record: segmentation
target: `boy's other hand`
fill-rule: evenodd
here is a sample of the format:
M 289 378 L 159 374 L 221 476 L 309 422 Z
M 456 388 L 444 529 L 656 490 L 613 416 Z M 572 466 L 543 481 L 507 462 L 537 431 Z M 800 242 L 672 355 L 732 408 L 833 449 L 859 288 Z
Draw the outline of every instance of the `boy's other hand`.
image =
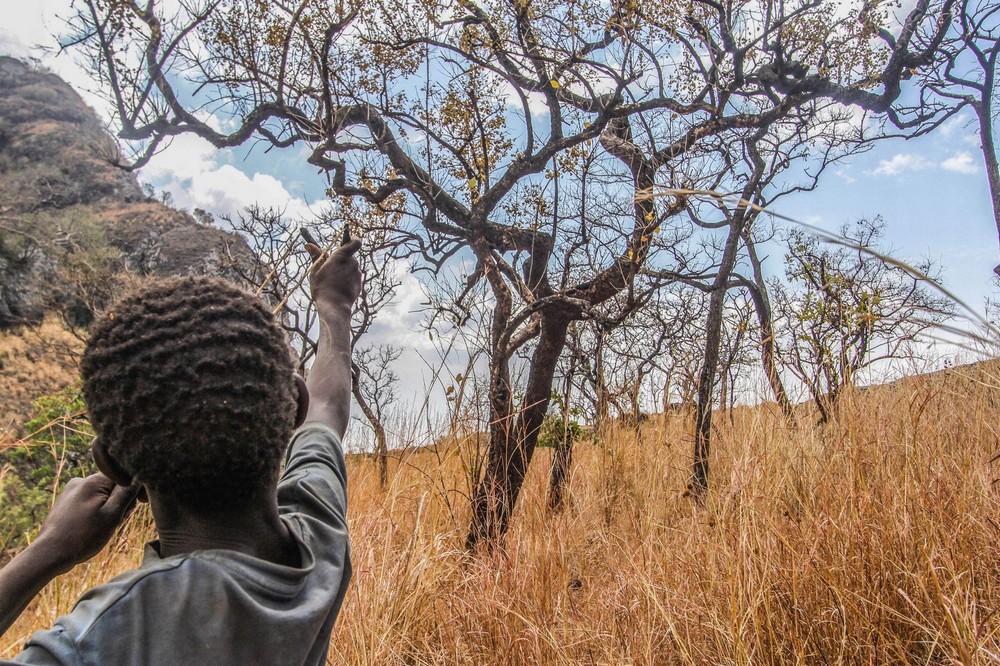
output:
M 60 572 L 64 572 L 96 555 L 105 546 L 136 500 L 140 486 L 125 488 L 117 485 L 103 474 L 98 473 L 87 477 L 71 479 L 63 491 L 56 500 L 32 547 L 43 550 Z
M 306 243 L 305 247 L 315 263 L 310 275 L 311 289 L 314 300 L 321 312 L 327 308 L 352 307 L 362 290 L 362 275 L 359 264 L 355 256 L 361 247 L 361 239 L 354 239 L 338 248 L 328 256 L 320 261 L 323 253 L 319 247 L 311 243 Z

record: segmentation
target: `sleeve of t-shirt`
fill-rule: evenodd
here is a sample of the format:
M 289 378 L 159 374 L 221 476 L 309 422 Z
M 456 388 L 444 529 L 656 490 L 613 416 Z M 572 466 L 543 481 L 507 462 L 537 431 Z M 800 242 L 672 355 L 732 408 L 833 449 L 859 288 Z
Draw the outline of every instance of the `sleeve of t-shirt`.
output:
M 310 422 L 305 424 L 294 433 L 288 449 L 286 466 L 278 485 L 278 501 L 281 512 L 298 512 L 337 529 L 346 527 L 346 514 L 347 502 L 345 461 L 340 438 L 332 428 L 320 422 Z
M 51 629 L 36 632 L 27 642 L 23 651 L 13 660 L 0 660 L 0 666 L 83 666 L 84 662 L 77 650 L 75 643 L 71 640 L 63 628 L 57 625 Z

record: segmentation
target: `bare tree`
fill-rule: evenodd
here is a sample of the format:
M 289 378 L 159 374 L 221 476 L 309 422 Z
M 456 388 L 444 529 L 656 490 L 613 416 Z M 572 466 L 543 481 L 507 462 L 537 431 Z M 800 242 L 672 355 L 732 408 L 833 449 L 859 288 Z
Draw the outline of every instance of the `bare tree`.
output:
M 278 210 L 252 205 L 239 213 L 236 219 L 224 215 L 223 222 L 243 237 L 249 246 L 255 261 L 247 262 L 230 255 L 230 267 L 247 287 L 251 289 L 277 310 L 276 318 L 287 334 L 295 356 L 297 372 L 304 374 L 316 348 L 317 313 L 307 289 L 302 289 L 304 278 L 311 262 L 298 237 L 299 223 L 292 220 Z
M 787 233 L 786 286 L 776 280 L 772 281 L 782 336 L 786 339 L 780 359 L 806 387 L 819 412 L 821 423 L 829 420 L 844 389 L 854 384 L 860 371 L 879 363 L 911 357 L 919 352 L 915 346 L 922 333 L 949 318 L 951 310 L 950 303 L 930 290 L 909 272 L 880 258 L 879 243 L 884 227 L 881 218 L 862 219 L 843 227 L 842 234 L 854 243 L 855 247 L 824 248 L 820 241 L 797 230 Z M 926 261 L 914 267 L 925 275 L 934 268 Z
M 1000 4 L 987 0 L 960 0 L 954 21 L 939 51 L 938 66 L 925 71 L 921 77 L 924 88 L 939 97 L 952 103 L 948 113 L 952 116 L 966 106 L 971 107 L 976 118 L 998 236 L 1000 236 L 1000 165 L 998 161 L 994 125 L 997 114 L 998 95 L 997 78 L 1000 55 Z M 1000 276 L 1000 264 L 993 270 Z
M 724 308 L 719 373 L 719 406 L 728 411 L 732 421 L 732 411 L 737 399 L 737 377 L 742 374 L 741 370 L 751 368 L 754 364 L 749 352 L 754 327 L 752 320 L 754 308 L 753 302 L 740 292 L 730 292 L 727 303 Z
M 82 0 L 75 24 L 82 28 L 71 40 L 91 62 L 116 113 L 121 136 L 137 148 L 133 167 L 144 165 L 168 137 L 191 132 L 222 148 L 260 139 L 273 147 L 309 146 L 308 162 L 328 175 L 331 194 L 381 205 L 397 196 L 406 197 L 392 235 L 425 267 L 436 272 L 460 252 L 471 253 L 476 264 L 468 285 L 485 282 L 493 305 L 489 345 L 491 445 L 474 497 L 467 547 L 496 543 L 507 529 L 544 418 L 570 322 L 591 318 L 598 307 L 624 294 L 612 317 L 624 317 L 642 305 L 635 281 L 647 266 L 666 269 L 680 279 L 690 274 L 683 261 L 653 241 L 659 228 L 677 223 L 685 206 L 681 197 L 644 197 L 657 184 L 684 185 L 682 162 L 701 161 L 712 171 L 706 141 L 733 140 L 767 126 L 821 97 L 887 114 L 893 123 L 903 70 L 930 62 L 940 38 L 939 18 L 953 3 L 920 0 L 891 37 L 878 42 L 888 18 L 874 4 L 839 14 L 835 3 L 812 0 L 796 4 L 691 2 L 552 4 L 498 0 L 424 4 L 402 13 L 396 4 L 372 0 L 355 4 L 211 2 L 164 12 L 154 0 Z M 594 226 L 567 206 L 569 182 L 596 179 L 626 206 Z M 523 391 L 512 385 L 510 360 L 523 350 L 531 353 Z M 233 131 L 221 130 L 200 112 L 205 108 L 227 112 L 236 119 Z M 581 169 L 560 179 L 579 162 L 578 153 L 600 150 L 600 169 Z M 715 262 L 728 274 L 733 252 Z M 594 262 L 577 262 L 580 252 L 593 252 Z
M 399 358 L 401 350 L 393 345 L 358 346 L 359 341 L 375 322 L 377 315 L 392 299 L 399 284 L 392 258 L 393 244 L 387 240 L 386 228 L 395 222 L 396 216 L 389 211 L 338 201 L 323 211 L 311 225 L 323 239 L 339 239 L 344 224 L 362 237 L 364 251 L 359 255 L 366 285 L 355 309 L 352 327 L 352 345 L 355 349 L 355 359 L 352 365 L 352 392 L 375 437 L 374 453 L 378 462 L 381 487 L 386 486 L 388 442 L 384 422 L 386 411 L 395 400 L 395 388 L 398 378 L 389 365 Z M 231 268 L 246 284 L 274 307 L 279 322 L 286 331 L 296 358 L 298 372 L 305 374 L 318 345 L 318 323 L 316 309 L 309 290 L 307 276 L 312 261 L 304 250 L 298 231 L 304 222 L 291 220 L 278 211 L 251 205 L 235 219 L 225 218 L 226 222 L 246 239 L 255 258 L 254 262 L 233 259 Z
M 366 419 L 373 430 L 376 442 L 374 454 L 378 462 L 380 488 L 385 490 L 388 479 L 388 440 L 385 425 L 388 408 L 396 402 L 399 378 L 392 366 L 400 357 L 402 350 L 399 346 L 381 344 L 383 345 L 361 347 L 355 350 L 355 357 L 352 363 L 352 389 Z

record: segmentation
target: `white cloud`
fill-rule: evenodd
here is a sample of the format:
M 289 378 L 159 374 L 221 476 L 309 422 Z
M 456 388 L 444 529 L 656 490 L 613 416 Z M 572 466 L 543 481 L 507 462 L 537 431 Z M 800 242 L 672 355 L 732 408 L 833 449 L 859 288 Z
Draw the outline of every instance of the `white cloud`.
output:
M 251 175 L 230 164 L 225 163 L 227 154 L 219 151 L 206 141 L 194 135 L 179 136 L 165 149 L 153 158 L 140 174 L 142 180 L 170 193 L 176 206 L 189 209 L 200 208 L 219 216 L 228 215 L 234 216 L 243 208 L 253 203 L 283 211 L 292 218 L 311 216 L 309 206 L 302 198 L 292 195 L 281 181 L 271 175 L 256 172 Z
M 960 140 L 964 144 L 978 148 L 981 147 L 981 140 L 979 130 L 975 128 L 975 130 L 963 135 Z
M 20 58 L 30 56 L 31 47 L 18 35 L 13 33 L 6 29 L 0 28 L 0 55 L 8 55 Z
M 941 167 L 946 170 L 966 174 L 974 174 L 979 172 L 979 165 L 971 153 L 965 151 L 961 151 L 941 163 Z
M 213 157 L 216 150 L 209 142 L 195 135 L 185 134 L 171 140 L 168 146 L 155 156 L 141 171 L 143 178 L 152 182 L 188 178 L 192 173 L 205 171 L 211 168 L 214 163 Z
M 249 176 L 232 165 L 225 164 L 215 169 L 206 171 L 192 176 L 187 192 L 193 205 L 209 210 L 233 213 L 252 203 L 256 203 L 279 210 L 284 210 L 287 215 L 294 217 L 308 215 L 308 207 L 305 202 L 292 196 L 280 181 L 270 175 L 259 173 Z
M 532 117 L 536 119 L 547 116 L 549 111 L 546 99 L 543 94 L 536 92 L 530 92 L 526 94 L 528 110 Z M 505 80 L 502 83 L 502 89 L 501 94 L 505 97 L 508 108 L 520 110 L 523 108 L 523 103 L 514 86 Z
M 924 157 L 911 153 L 900 153 L 895 155 L 890 160 L 880 160 L 879 166 L 869 173 L 876 175 L 895 176 L 907 171 L 916 171 L 925 170 L 933 165 Z
M 846 184 L 851 184 L 855 183 L 857 179 L 851 175 L 847 168 L 839 168 L 834 171 L 834 174 L 845 181 Z
M 870 175 L 881 176 L 898 176 L 908 172 L 925 171 L 931 169 L 938 169 L 967 175 L 978 173 L 980 169 L 979 162 L 972 152 L 963 150 L 956 152 L 948 158 L 938 161 L 933 161 L 922 155 L 913 153 L 899 153 L 886 160 L 880 160 L 878 165 L 875 169 L 865 172 Z
M 936 131 L 937 136 L 942 139 L 949 145 L 953 145 L 956 140 L 966 145 L 979 147 L 980 143 L 979 130 L 977 122 L 969 114 L 962 113 L 943 124 Z
M 41 45 L 51 47 L 56 45 L 54 33 L 65 31 L 65 24 L 56 16 L 68 16 L 71 10 L 71 0 L 36 0 L 32 2 L 9 3 L 9 7 L 4 7 L 4 21 L 0 31 L 0 52 L 18 57 L 43 55 L 34 47 Z
M 413 272 L 413 268 L 408 261 L 398 261 L 394 267 L 395 279 L 400 283 L 391 302 L 379 312 L 372 328 L 366 337 L 366 342 L 377 344 L 387 343 L 392 344 L 405 344 L 408 348 L 420 351 L 429 351 L 433 349 L 433 345 L 426 335 L 417 333 L 419 323 L 423 318 L 427 297 L 424 287 L 417 276 Z
M 939 136 L 945 138 L 951 138 L 955 133 L 963 128 L 969 122 L 969 118 L 964 114 L 960 114 L 941 125 L 937 130 Z

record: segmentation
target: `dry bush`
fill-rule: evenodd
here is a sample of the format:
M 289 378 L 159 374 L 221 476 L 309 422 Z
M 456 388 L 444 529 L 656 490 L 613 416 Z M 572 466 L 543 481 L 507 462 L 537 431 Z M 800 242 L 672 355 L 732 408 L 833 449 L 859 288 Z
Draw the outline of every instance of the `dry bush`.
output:
M 567 510 L 556 516 L 544 511 L 548 449 L 537 455 L 504 552 L 472 558 L 461 551 L 467 520 L 469 441 L 395 456 L 387 493 L 379 492 L 376 463 L 361 455 L 350 459 L 350 519 L 355 575 L 331 643 L 331 664 L 740 664 L 987 663 L 1000 660 L 1000 547 L 994 457 L 1000 449 L 993 418 L 1000 398 L 1000 366 L 992 364 L 907 380 L 888 387 L 847 392 L 833 422 L 822 428 L 786 429 L 775 407 L 737 409 L 731 422 L 722 418 L 713 457 L 713 490 L 704 509 L 696 509 L 684 492 L 691 452 L 691 424 L 678 416 L 648 422 L 640 439 L 632 432 L 606 433 L 600 442 L 577 444 Z M 12 655 L 33 630 L 48 626 L 86 588 L 138 563 L 142 541 L 152 534 L 144 513 L 105 555 L 51 585 L 0 643 L 0 656 Z

